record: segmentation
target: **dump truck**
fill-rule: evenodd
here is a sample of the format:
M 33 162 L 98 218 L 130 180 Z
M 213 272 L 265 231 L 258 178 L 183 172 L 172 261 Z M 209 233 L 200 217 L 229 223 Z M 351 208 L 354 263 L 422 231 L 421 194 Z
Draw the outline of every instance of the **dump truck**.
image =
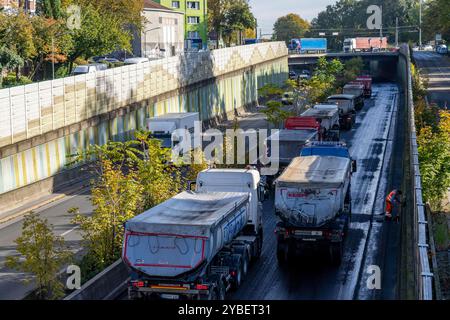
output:
M 326 53 L 327 51 L 327 39 L 325 38 L 303 38 L 299 39 L 291 39 L 289 46 L 289 50 L 294 51 L 295 51 L 302 54 L 313 53 L 319 54 L 320 53 Z
M 281 220 L 277 225 L 275 232 L 277 236 L 277 260 L 282 264 L 290 260 L 303 250 L 312 249 L 326 249 L 333 263 L 339 264 L 342 256 L 344 239 L 348 227 L 350 212 L 349 180 L 346 176 L 350 169 L 350 163 L 346 159 L 335 157 L 308 156 L 295 158 L 287 169 L 275 182 L 275 213 Z
M 333 95 L 327 98 L 327 103 L 333 104 L 337 104 L 339 110 L 339 114 L 340 120 L 339 118 L 340 128 L 343 129 L 350 130 L 353 126 L 356 120 L 355 97 L 354 95 L 338 94 L 337 95 Z
M 347 84 L 343 87 L 343 94 L 354 95 L 355 97 L 355 110 L 359 111 L 360 110 L 364 107 L 365 103 L 364 99 L 365 91 L 365 85 L 357 82 L 352 82 Z
M 354 82 L 356 83 L 360 83 L 364 85 L 364 94 L 366 98 L 370 98 L 372 95 L 372 83 L 373 81 L 371 76 L 365 75 L 363 76 L 358 76 Z
M 249 169 L 209 169 L 199 173 L 195 185 L 194 191 L 185 191 L 129 220 L 124 225 L 125 230 L 122 257 L 130 272 L 128 291 L 130 299 L 148 298 L 167 299 L 188 299 L 223 300 L 229 290 L 238 288 L 248 272 L 249 265 L 260 256 L 263 238 L 262 223 L 262 207 L 260 201 L 263 194 L 258 170 Z
M 340 143 L 315 142 L 307 145 L 302 150 L 299 157 L 294 158 L 290 164 L 275 182 L 275 213 L 279 218 L 275 231 L 277 238 L 277 258 L 279 263 L 283 264 L 292 260 L 296 255 L 306 251 L 314 251 L 325 252 L 333 265 L 339 265 L 342 259 L 343 251 L 343 245 L 351 219 L 351 174 L 356 171 L 356 161 L 352 160 L 346 146 Z
M 286 122 L 287 126 L 286 129 L 282 129 L 276 132 L 266 139 L 265 143 L 267 155 L 271 155 L 272 159 L 278 161 L 281 170 L 289 165 L 292 159 L 296 157 L 302 148 L 304 146 L 309 142 L 319 140 L 319 135 L 320 123 L 319 125 L 313 117 L 308 120 L 310 127 L 298 127 L 294 128 L 289 121 Z M 272 155 L 273 150 L 272 145 L 274 141 L 278 143 L 279 149 L 278 155 Z
M 355 38 L 348 38 L 344 40 L 343 52 L 367 52 L 384 51 L 388 49 L 388 44 L 387 37 L 359 37 Z
M 313 117 L 320 125 L 320 141 L 339 141 L 340 139 L 339 110 L 337 105 L 318 104 L 302 113 L 300 117 Z

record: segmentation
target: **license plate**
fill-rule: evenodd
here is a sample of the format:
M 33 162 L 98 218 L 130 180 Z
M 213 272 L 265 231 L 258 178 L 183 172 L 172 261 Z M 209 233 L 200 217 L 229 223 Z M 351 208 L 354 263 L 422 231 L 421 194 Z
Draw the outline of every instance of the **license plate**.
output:
M 304 236 L 322 236 L 322 231 L 303 231 L 297 230 L 296 232 L 295 230 L 295 235 Z
M 163 294 L 161 294 L 161 298 L 171 300 L 177 300 L 179 299 L 179 295 Z

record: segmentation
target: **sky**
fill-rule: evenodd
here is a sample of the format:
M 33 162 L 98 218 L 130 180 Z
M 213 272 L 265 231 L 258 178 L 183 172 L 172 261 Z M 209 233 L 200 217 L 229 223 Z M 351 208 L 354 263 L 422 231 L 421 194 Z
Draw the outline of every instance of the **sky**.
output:
M 309 21 L 316 17 L 318 13 L 326 9 L 326 6 L 337 2 L 337 0 L 250 0 L 250 4 L 253 12 L 258 21 L 258 25 L 262 30 L 263 34 L 273 33 L 273 25 L 278 18 L 289 13 L 294 13 L 298 14 L 303 18 Z

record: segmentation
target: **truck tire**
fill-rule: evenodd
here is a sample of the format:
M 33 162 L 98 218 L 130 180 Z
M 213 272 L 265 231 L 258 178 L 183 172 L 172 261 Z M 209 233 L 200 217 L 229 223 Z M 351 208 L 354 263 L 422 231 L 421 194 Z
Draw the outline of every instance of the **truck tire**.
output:
M 258 232 L 259 236 L 258 237 L 256 247 L 257 245 L 256 251 L 254 257 L 256 260 L 259 259 L 262 253 L 263 239 L 263 230 L 261 227 Z
M 287 259 L 286 250 L 286 244 L 278 240 L 277 243 L 277 248 L 276 252 L 277 256 L 277 260 L 280 265 L 284 265 L 285 264 Z
M 242 257 L 242 281 L 244 280 L 247 275 L 249 266 L 249 259 L 250 261 L 248 254 L 246 250 L 244 254 Z
M 233 254 L 233 262 L 236 273 L 231 284 L 231 286 L 233 290 L 237 290 L 240 286 L 242 284 L 243 276 L 243 259 L 242 255 L 238 254 Z
M 340 265 L 342 261 L 343 249 L 343 243 L 341 242 L 337 243 L 334 243 L 330 245 L 329 251 L 330 257 L 330 261 L 333 266 L 338 266 Z

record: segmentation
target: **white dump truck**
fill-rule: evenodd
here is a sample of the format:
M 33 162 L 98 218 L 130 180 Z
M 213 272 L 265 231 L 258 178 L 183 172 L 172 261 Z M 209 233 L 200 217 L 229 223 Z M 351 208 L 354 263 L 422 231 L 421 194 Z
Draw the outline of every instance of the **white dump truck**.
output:
M 347 151 L 340 146 L 332 147 L 323 144 L 304 148 L 310 150 L 310 154 L 325 154 L 331 151 L 339 156 L 308 155 L 295 158 L 282 174 L 275 182 L 275 213 L 280 219 L 275 231 L 277 235 L 277 256 L 279 263 L 285 263 L 303 251 L 311 249 L 316 250 L 326 250 L 333 264 L 340 264 L 343 251 L 343 243 L 348 227 L 351 215 L 351 181 L 352 171 L 356 170 L 347 152 L 338 152 L 337 149 Z
M 361 83 L 352 82 L 347 84 L 343 87 L 343 94 L 354 95 L 355 97 L 355 108 L 356 110 L 360 110 L 364 107 L 365 103 L 364 99 L 365 97 L 365 85 Z
M 195 122 L 200 121 L 199 114 L 200 113 L 193 112 L 189 113 L 170 113 L 147 119 L 147 130 L 150 131 L 153 138 L 161 140 L 162 147 L 167 148 L 173 148 L 178 142 L 190 138 L 186 135 L 174 135 L 177 129 L 186 129 L 190 135 L 191 145 L 194 148 L 201 147 L 194 145 L 194 137 L 193 137 Z
M 260 201 L 263 191 L 260 185 L 260 176 L 257 170 L 235 169 L 209 169 L 200 173 L 197 178 L 195 191 L 186 191 L 139 215 L 126 222 L 122 256 L 123 260 L 129 267 L 131 275 L 129 286 L 129 299 L 145 298 L 182 299 L 224 299 L 227 291 L 240 285 L 247 273 L 250 263 L 260 256 L 263 238 L 262 229 L 262 207 Z
M 320 124 L 321 128 L 321 133 L 324 141 L 339 141 L 340 137 L 339 110 L 337 104 L 318 104 L 302 113 L 300 117 L 313 117 Z
M 327 103 L 333 104 L 337 104 L 339 109 L 340 117 L 340 128 L 350 130 L 353 126 L 356 120 L 356 100 L 355 102 L 356 97 L 354 95 L 342 94 L 336 94 L 338 95 L 333 95 L 327 98 Z

